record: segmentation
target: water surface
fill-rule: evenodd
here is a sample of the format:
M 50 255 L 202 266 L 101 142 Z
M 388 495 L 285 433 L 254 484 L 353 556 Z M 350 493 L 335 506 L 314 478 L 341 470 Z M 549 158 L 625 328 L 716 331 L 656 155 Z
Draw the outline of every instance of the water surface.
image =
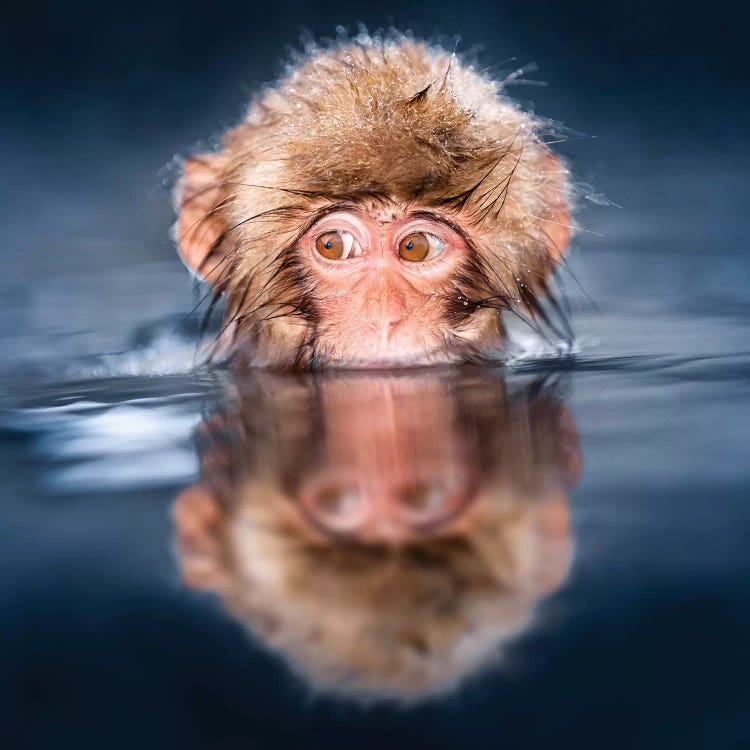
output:
M 578 338 L 571 357 L 519 330 L 509 366 L 483 371 L 286 377 L 207 370 L 201 366 L 189 286 L 180 263 L 142 238 L 125 244 L 122 231 L 89 239 L 74 224 L 58 235 L 50 215 L 29 235 L 8 225 L 12 247 L 50 243 L 75 252 L 67 274 L 19 253 L 2 283 L 0 446 L 4 480 L 0 542 L 2 746 L 6 747 L 290 747 L 536 747 L 574 744 L 587 747 L 745 747 L 750 741 L 748 674 L 750 482 L 748 478 L 750 379 L 749 266 L 740 207 L 747 177 L 708 162 L 689 171 L 663 161 L 650 177 L 620 169 L 606 192 L 626 207 L 591 212 L 563 280 Z M 54 215 L 106 217 L 109 197 L 71 196 Z

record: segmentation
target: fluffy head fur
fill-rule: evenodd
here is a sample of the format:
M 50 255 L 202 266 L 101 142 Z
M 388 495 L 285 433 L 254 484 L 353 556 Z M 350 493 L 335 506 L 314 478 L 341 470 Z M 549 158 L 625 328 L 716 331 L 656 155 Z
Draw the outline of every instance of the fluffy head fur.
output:
M 440 346 L 458 353 L 442 361 L 471 359 L 492 349 L 484 344 L 489 337 L 502 344 L 497 311 L 512 309 L 527 318 L 538 313 L 538 297 L 546 292 L 548 275 L 560 260 L 569 239 L 569 190 L 566 171 L 543 142 L 548 133 L 544 122 L 524 112 L 504 96 L 502 84 L 464 64 L 444 50 L 402 37 L 376 39 L 363 37 L 330 50 L 315 49 L 276 86 L 254 99 L 244 120 L 225 134 L 220 151 L 187 159 L 180 200 L 179 238 L 184 259 L 214 283 L 218 295 L 227 294 L 227 334 L 248 343 L 252 363 L 312 366 L 340 361 L 326 327 L 321 292 L 294 248 L 299 239 L 319 218 L 342 207 L 402 206 L 433 211 L 467 237 L 471 251 L 454 277 L 433 290 L 430 301 L 445 323 Z

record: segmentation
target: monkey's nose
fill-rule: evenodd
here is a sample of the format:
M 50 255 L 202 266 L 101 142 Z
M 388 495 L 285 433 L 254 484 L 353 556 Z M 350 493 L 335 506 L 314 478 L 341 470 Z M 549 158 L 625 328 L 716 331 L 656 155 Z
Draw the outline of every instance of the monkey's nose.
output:
M 386 319 L 382 327 L 383 338 L 385 343 L 389 344 L 406 321 L 406 317 L 401 316 L 399 317 L 391 317 Z
M 366 296 L 364 304 L 366 314 L 371 320 L 376 321 L 388 328 L 395 326 L 406 315 L 408 306 L 401 279 L 393 276 L 393 272 L 382 268 L 376 268 L 374 272 L 374 278 L 369 292 Z

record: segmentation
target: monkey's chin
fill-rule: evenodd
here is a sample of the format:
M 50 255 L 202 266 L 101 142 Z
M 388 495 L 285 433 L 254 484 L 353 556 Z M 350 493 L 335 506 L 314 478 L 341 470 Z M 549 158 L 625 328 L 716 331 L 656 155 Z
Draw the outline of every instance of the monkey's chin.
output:
M 488 363 L 499 359 L 498 355 L 492 356 L 489 351 L 485 352 L 473 347 L 453 350 L 441 348 L 425 351 L 387 351 L 373 355 L 353 355 L 327 358 L 320 366 L 331 369 L 389 370 L 398 369 L 410 369 L 428 367 L 452 366 L 481 363 Z
M 346 343 L 318 338 L 313 344 L 303 330 L 303 335 L 284 338 L 278 337 L 240 338 L 234 344 L 231 356 L 236 366 L 288 371 L 336 369 L 343 370 L 387 370 L 469 365 L 481 365 L 496 366 L 504 361 L 504 336 L 498 334 L 479 336 L 454 335 L 441 337 L 430 346 L 415 345 L 411 342 L 391 342 L 387 345 L 364 338 L 354 337 Z
M 451 340 L 447 339 L 428 349 L 410 346 L 379 347 L 375 349 L 359 349 L 355 347 L 348 350 L 329 351 L 327 356 L 321 357 L 318 366 L 326 368 L 380 370 L 402 369 L 443 366 L 476 365 L 494 366 L 503 362 L 505 357 L 504 339 L 499 336 L 489 336 L 482 339 L 473 339 L 455 336 Z
M 401 335 L 391 337 L 386 335 L 357 335 L 357 331 L 347 338 L 332 341 L 321 338 L 316 342 L 321 356 L 314 359 L 318 366 L 329 368 L 362 369 L 391 369 L 459 365 L 496 365 L 502 362 L 505 356 L 505 333 L 498 325 L 497 316 L 493 312 L 492 316 L 481 319 L 476 315 L 472 320 L 472 324 L 459 329 L 443 327 L 431 336 L 417 335 L 407 330 Z

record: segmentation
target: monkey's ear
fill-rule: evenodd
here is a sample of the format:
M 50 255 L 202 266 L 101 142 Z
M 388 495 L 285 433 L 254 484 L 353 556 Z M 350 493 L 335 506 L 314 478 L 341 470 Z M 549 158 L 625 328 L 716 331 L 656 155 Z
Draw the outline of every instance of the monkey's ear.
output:
M 223 216 L 218 209 L 221 199 L 221 175 L 229 160 L 223 153 L 197 155 L 185 160 L 182 176 L 175 188 L 173 199 L 178 216 L 176 235 L 180 256 L 188 267 L 202 278 L 212 282 L 218 279 L 220 259 L 217 244 L 226 228 Z
M 557 442 L 557 448 L 559 452 L 560 464 L 565 490 L 572 489 L 580 480 L 582 473 L 582 459 L 579 434 L 571 412 L 565 405 L 561 403 L 559 415 L 559 436 Z
M 220 529 L 225 519 L 216 498 L 206 485 L 198 483 L 184 490 L 175 501 L 173 508 L 173 515 L 176 531 L 178 556 L 183 579 L 186 585 L 199 589 L 218 589 L 224 580 L 225 571 L 222 562 L 222 554 L 220 540 Z
M 548 248 L 553 262 L 555 266 L 559 264 L 569 245 L 572 231 L 570 209 L 567 194 L 567 170 L 558 157 L 549 152 L 545 168 L 547 181 L 543 190 L 543 196 L 546 207 L 541 217 L 543 230 L 548 238 Z
M 526 590 L 536 596 L 545 596 L 559 589 L 567 577 L 572 560 L 573 545 L 570 527 L 570 512 L 566 497 L 561 495 L 547 499 L 532 511 L 533 535 L 532 545 L 535 553 L 524 560 L 521 566 L 520 585 Z

